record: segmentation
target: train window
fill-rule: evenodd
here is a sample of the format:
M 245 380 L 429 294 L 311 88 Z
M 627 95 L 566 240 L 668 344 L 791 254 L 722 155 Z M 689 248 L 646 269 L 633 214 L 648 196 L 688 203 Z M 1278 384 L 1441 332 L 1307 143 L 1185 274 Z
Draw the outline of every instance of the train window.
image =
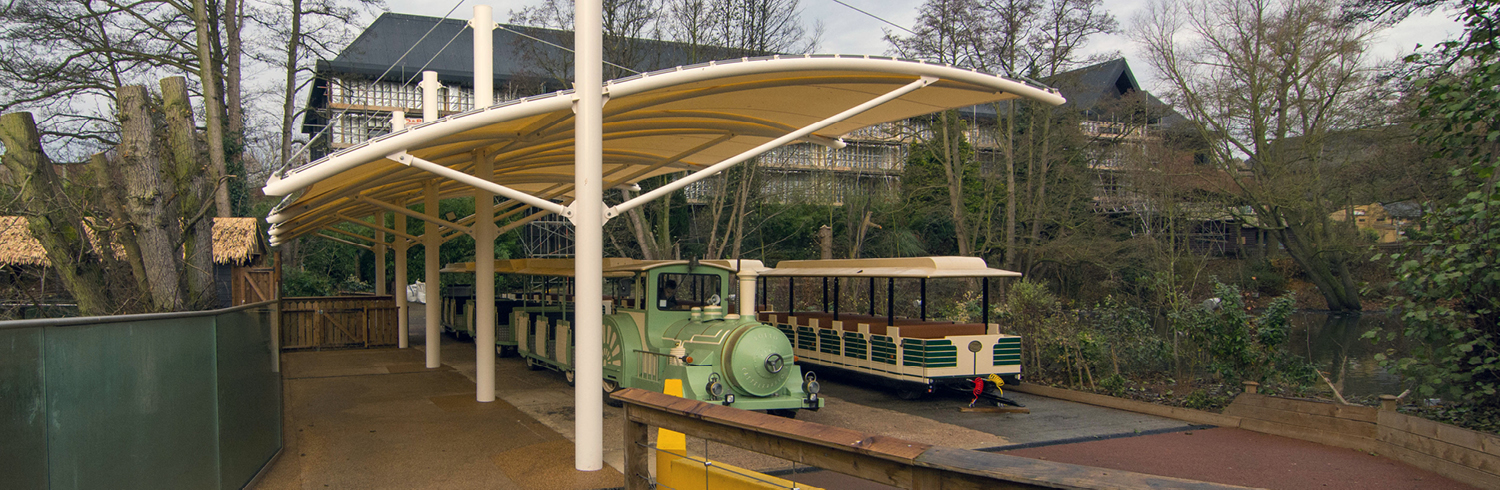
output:
M 606 288 L 606 294 L 612 296 L 617 307 L 628 308 L 638 308 L 635 304 L 635 298 L 634 277 L 627 277 L 625 278 L 619 278 L 609 279 L 611 286 Z
M 721 290 L 720 276 L 708 274 L 687 274 L 665 273 L 658 276 L 657 305 L 658 310 L 687 310 L 691 308 L 719 304 L 721 299 L 719 294 Z

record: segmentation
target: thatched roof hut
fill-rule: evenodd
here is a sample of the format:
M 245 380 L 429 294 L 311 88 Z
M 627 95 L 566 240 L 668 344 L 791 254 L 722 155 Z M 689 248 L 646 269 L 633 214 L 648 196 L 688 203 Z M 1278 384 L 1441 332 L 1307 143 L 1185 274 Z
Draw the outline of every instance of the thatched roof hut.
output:
M 214 236 L 213 260 L 216 264 L 237 266 L 249 263 L 262 252 L 257 219 L 246 217 L 236 218 L 214 218 L 213 232 Z M 30 234 L 26 218 L 17 216 L 0 216 L 0 266 L 18 265 L 50 267 L 50 261 L 40 243 Z
M 17 216 L 0 216 L 0 265 L 48 266 L 50 263 L 41 244 L 30 234 L 26 218 Z

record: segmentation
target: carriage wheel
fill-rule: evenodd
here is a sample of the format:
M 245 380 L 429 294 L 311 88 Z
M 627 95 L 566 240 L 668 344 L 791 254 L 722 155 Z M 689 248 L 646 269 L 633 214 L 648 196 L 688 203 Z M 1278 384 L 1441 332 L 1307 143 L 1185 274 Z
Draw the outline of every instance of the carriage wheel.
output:
M 926 392 L 921 390 L 905 389 L 900 389 L 896 391 L 897 397 L 903 400 L 918 400 L 922 398 L 926 395 Z
M 616 400 L 609 396 L 612 393 L 620 389 L 619 384 L 615 381 L 605 378 L 602 383 L 604 394 L 604 400 L 607 405 L 618 408 L 624 406 L 623 402 Z

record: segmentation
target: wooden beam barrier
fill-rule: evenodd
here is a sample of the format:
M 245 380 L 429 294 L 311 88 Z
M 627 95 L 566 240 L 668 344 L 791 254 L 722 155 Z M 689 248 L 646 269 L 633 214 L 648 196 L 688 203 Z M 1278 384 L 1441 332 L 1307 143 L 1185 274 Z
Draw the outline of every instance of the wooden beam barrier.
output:
M 610 395 L 625 404 L 625 446 L 626 489 L 648 489 L 651 485 L 647 461 L 652 449 L 647 444 L 647 427 L 665 428 L 699 438 L 891 486 L 920 490 L 988 489 L 1001 488 L 1030 489 L 1150 489 L 1159 488 L 1228 489 L 1241 487 L 1046 461 L 999 454 L 936 446 L 780 417 L 630 388 Z

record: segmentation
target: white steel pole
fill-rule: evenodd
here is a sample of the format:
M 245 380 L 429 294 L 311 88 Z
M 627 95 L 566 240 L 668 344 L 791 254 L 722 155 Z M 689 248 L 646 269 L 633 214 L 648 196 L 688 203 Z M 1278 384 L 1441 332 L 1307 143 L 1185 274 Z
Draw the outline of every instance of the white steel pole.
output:
M 575 194 L 573 222 L 576 230 L 575 255 L 576 295 L 578 302 L 574 323 L 576 371 L 575 408 L 575 466 L 578 471 L 595 471 L 603 468 L 602 315 L 601 301 L 603 296 L 602 271 L 603 240 L 602 131 L 603 84 L 602 63 L 602 0 L 576 0 L 575 7 L 575 88 L 578 99 L 575 103 Z
M 439 325 L 441 304 L 439 282 L 439 251 L 441 244 L 441 232 L 438 224 L 431 221 L 424 221 L 424 243 L 426 291 L 425 310 L 426 368 L 437 368 L 441 366 L 440 355 L 441 330 Z M 431 217 L 437 217 L 439 212 L 438 186 L 435 179 L 426 181 L 424 188 L 424 213 Z
M 422 89 L 422 100 L 423 122 L 431 122 L 437 120 L 438 116 L 438 90 L 440 84 L 437 78 L 437 72 L 429 70 L 422 72 L 423 78 L 420 85 Z
M 398 310 L 398 348 L 409 348 L 409 317 L 410 311 L 407 294 L 408 274 L 408 250 L 410 245 L 407 239 L 400 237 L 395 237 L 395 264 L 396 302 Z M 407 229 L 405 215 L 395 214 L 393 227 L 404 233 Z
M 376 275 L 377 279 L 375 286 L 376 294 L 381 295 L 389 294 L 387 285 L 385 260 L 387 248 L 385 238 L 386 233 L 376 228 L 375 235 L 376 239 L 375 254 L 377 258 L 375 262 Z M 392 132 L 404 130 L 405 126 L 405 112 L 400 110 L 392 111 L 391 118 Z M 399 289 L 402 294 L 398 294 L 396 300 L 398 308 L 398 313 L 404 313 L 404 284 L 400 284 Z M 385 213 L 377 213 L 374 217 L 378 228 L 385 228 Z M 402 263 L 402 259 L 397 259 L 398 268 Z M 398 277 L 404 276 L 404 272 L 397 272 Z M 397 323 L 404 324 L 404 317 Z M 395 241 L 400 241 L 401 237 L 395 237 Z M 405 340 L 400 341 L 404 346 Z
M 474 10 L 474 17 L 470 24 L 473 31 L 474 52 L 474 108 L 487 108 L 493 104 L 493 46 L 492 37 L 495 24 L 492 18 L 492 8 L 487 5 L 475 5 Z
M 496 321 L 494 279 L 494 194 L 483 189 L 475 188 L 475 221 L 471 229 L 475 242 L 476 280 L 475 344 L 476 350 L 476 399 L 480 402 L 491 402 L 495 400 L 495 331 Z M 476 108 L 489 107 L 493 102 L 493 74 L 492 37 L 494 26 L 491 7 L 487 5 L 476 5 L 471 23 L 474 40 L 474 102 Z M 480 150 L 474 152 L 476 177 L 487 181 L 493 180 L 493 164 L 487 152 Z
M 495 400 L 496 315 L 494 277 L 494 195 L 482 189 L 475 189 L 475 221 L 472 226 L 475 243 L 475 259 L 476 265 L 475 288 L 477 308 L 475 313 L 476 382 L 477 386 L 476 400 L 480 402 L 491 402 Z M 493 178 L 493 164 L 487 152 L 479 150 L 474 152 L 476 175 L 487 180 Z
M 401 110 L 392 111 L 391 120 L 392 132 L 395 132 L 404 130 L 406 126 L 406 122 L 405 111 Z

